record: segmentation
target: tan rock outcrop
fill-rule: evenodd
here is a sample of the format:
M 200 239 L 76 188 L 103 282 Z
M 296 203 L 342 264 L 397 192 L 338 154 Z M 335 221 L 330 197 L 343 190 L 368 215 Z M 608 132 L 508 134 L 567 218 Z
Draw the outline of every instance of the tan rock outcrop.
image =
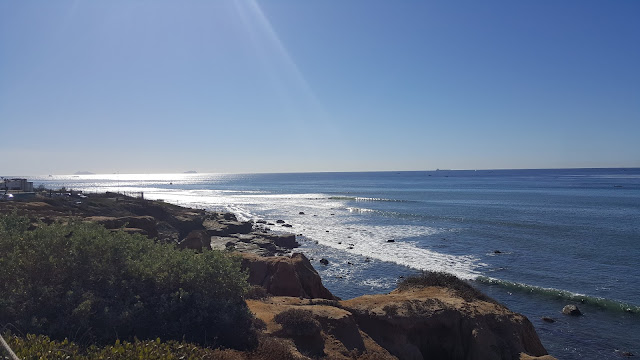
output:
M 547 354 L 538 337 L 533 326 L 525 316 L 512 312 L 500 304 L 479 300 L 464 300 L 450 289 L 438 287 L 428 287 L 402 291 L 396 290 L 386 295 L 368 295 L 340 302 L 344 309 L 350 311 L 356 318 L 361 330 L 365 332 L 381 346 L 400 359 L 519 359 L 521 355 L 543 356 Z
M 253 285 L 258 285 L 264 287 L 269 294 L 280 296 L 291 296 L 309 298 L 314 298 L 335 299 L 335 296 L 328 290 L 323 285 L 320 277 L 313 267 L 308 259 L 302 253 L 293 253 L 290 258 L 286 256 L 268 257 L 263 257 L 246 253 L 242 254 L 242 267 L 249 269 L 249 283 Z

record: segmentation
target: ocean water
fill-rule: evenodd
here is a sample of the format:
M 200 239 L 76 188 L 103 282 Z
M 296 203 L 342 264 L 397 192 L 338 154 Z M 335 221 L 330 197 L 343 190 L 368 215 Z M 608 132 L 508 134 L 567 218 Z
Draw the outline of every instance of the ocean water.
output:
M 640 355 L 640 169 L 567 169 L 563 170 L 521 170 L 270 174 L 204 174 L 44 176 L 34 179 L 34 184 L 54 188 L 63 187 L 88 191 L 143 191 L 145 197 L 193 207 L 234 212 L 242 219 L 286 220 L 293 228 L 272 226 L 272 230 L 295 232 L 302 245 L 299 250 L 307 254 L 330 290 L 342 299 L 394 290 L 399 278 L 424 270 L 445 271 L 463 278 L 515 311 L 526 315 L 532 322 L 549 353 L 561 359 L 619 359 L 625 351 Z M 565 304 L 577 304 L 585 314 L 581 317 L 570 317 L 560 314 Z M 556 323 L 543 322 L 541 317 L 552 317 Z M 329 266 L 319 264 L 320 258 L 329 259 Z

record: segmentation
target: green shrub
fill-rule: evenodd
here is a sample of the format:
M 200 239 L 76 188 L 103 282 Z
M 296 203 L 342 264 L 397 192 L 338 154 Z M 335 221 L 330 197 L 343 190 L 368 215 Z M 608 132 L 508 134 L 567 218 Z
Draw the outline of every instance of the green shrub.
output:
M 203 359 L 218 360 L 241 360 L 245 357 L 231 351 L 215 350 L 201 347 L 191 343 L 172 341 L 162 342 L 158 339 L 142 341 L 136 339 L 131 342 L 117 340 L 113 344 L 105 346 L 91 346 L 84 349 L 67 340 L 61 341 L 55 341 L 46 336 L 28 335 L 24 338 L 8 335 L 6 340 L 19 358 L 23 360 L 64 360 L 72 359 L 77 360 L 97 360 L 101 359 L 122 360 L 136 359 L 155 360 L 175 360 L 180 359 L 199 360 Z
M 251 285 L 247 291 L 246 296 L 245 294 L 245 299 L 260 300 L 265 299 L 269 297 L 269 295 L 265 288 L 259 285 Z
M 242 348 L 257 345 L 257 340 L 251 330 L 252 317 L 243 299 L 247 286 L 247 274 L 241 270 L 239 259 L 218 251 L 208 251 L 200 254 L 189 250 L 178 251 L 174 245 L 156 243 L 140 235 L 131 235 L 122 231 L 112 232 L 96 224 L 70 221 L 66 224 L 55 223 L 50 225 L 40 224 L 30 231 L 28 219 L 13 214 L 0 216 L 0 323 L 0 327 L 10 324 L 24 333 L 44 334 L 56 339 L 68 338 L 81 343 L 112 343 L 117 339 L 152 339 L 156 338 L 182 340 L 215 346 Z
M 317 320 L 313 318 L 312 312 L 308 310 L 296 309 L 289 309 L 275 315 L 274 321 L 282 326 L 285 332 L 292 336 L 311 336 L 319 333 L 321 329 L 321 325 Z
M 407 290 L 413 288 L 428 287 L 432 286 L 439 287 L 443 287 L 454 290 L 459 296 L 468 301 L 480 300 L 494 303 L 498 303 L 495 300 L 487 296 L 475 288 L 465 281 L 453 275 L 441 272 L 422 271 L 420 274 L 407 277 L 401 280 L 398 284 L 398 290 Z

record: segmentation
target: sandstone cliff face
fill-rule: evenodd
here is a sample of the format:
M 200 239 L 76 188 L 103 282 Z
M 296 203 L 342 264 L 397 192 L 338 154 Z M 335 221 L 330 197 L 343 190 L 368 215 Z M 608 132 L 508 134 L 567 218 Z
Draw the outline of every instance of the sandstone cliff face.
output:
M 249 269 L 249 283 L 253 285 L 258 285 L 264 287 L 269 294 L 277 296 L 291 296 L 307 298 L 312 298 L 335 299 L 332 293 L 324 287 L 320 277 L 313 267 L 308 259 L 302 253 L 295 253 L 290 257 L 285 256 L 269 257 L 263 257 L 246 253 L 242 255 L 242 267 Z
M 361 329 L 371 336 L 377 343 L 401 359 L 519 359 L 522 353 L 537 356 L 547 355 L 533 327 L 526 317 L 512 312 L 502 305 L 480 300 L 467 301 L 459 297 L 452 291 L 445 288 L 430 287 L 403 291 L 398 290 L 386 295 L 365 296 L 342 302 L 343 307 L 355 316 Z
M 313 358 L 342 359 L 482 359 L 554 359 L 547 354 L 530 322 L 524 316 L 512 312 L 500 304 L 479 300 L 464 300 L 448 288 L 428 287 L 403 291 L 397 291 L 384 295 L 368 295 L 345 301 L 333 301 L 284 297 L 273 297 L 264 301 L 251 300 L 247 302 L 252 311 L 267 324 L 266 334 L 287 339 L 298 354 L 306 354 Z M 310 311 L 322 328 L 320 335 L 312 338 L 290 336 L 280 325 L 274 322 L 274 316 L 293 307 Z

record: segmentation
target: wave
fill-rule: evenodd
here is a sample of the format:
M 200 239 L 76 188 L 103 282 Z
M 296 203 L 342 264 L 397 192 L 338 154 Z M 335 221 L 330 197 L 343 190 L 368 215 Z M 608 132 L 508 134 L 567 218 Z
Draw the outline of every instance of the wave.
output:
M 551 299 L 570 301 L 595 307 L 606 311 L 630 313 L 631 314 L 640 315 L 640 306 L 635 305 L 615 300 L 582 294 L 574 293 L 569 291 L 552 288 L 547 288 L 487 277 L 483 276 L 479 276 L 474 280 L 483 284 L 499 286 L 510 291 L 514 291 L 533 294 Z
M 364 201 L 377 202 L 415 202 L 417 201 L 407 200 L 394 199 L 380 198 L 358 197 L 340 196 L 339 196 L 332 196 L 327 199 L 332 200 L 338 200 L 355 201 L 359 201 L 366 202 Z

